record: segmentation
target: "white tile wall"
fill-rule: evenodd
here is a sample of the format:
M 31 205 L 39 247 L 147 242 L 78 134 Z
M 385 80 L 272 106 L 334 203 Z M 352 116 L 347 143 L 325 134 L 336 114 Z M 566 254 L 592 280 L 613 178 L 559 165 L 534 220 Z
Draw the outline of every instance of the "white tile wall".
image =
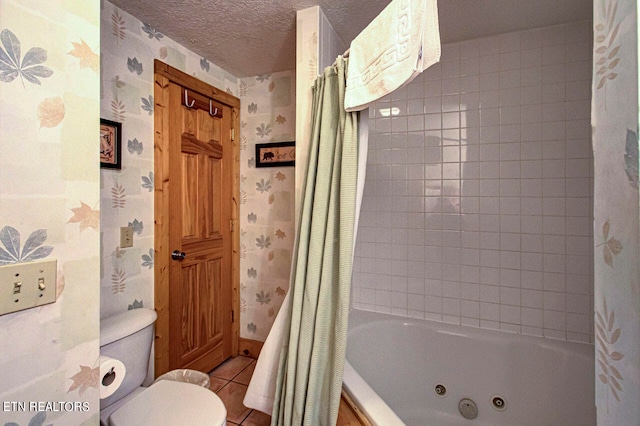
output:
M 354 307 L 459 324 L 576 341 L 592 342 L 593 283 L 592 238 L 592 215 L 593 161 L 590 142 L 591 61 L 591 22 L 576 23 L 443 45 L 441 62 L 370 109 L 370 152 L 354 269 Z

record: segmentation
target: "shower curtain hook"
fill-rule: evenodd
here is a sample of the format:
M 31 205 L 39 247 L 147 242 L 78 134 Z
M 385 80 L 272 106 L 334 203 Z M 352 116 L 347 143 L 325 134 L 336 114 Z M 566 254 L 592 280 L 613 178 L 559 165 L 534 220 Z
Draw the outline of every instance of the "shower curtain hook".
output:
M 195 102 L 195 99 L 192 100 L 190 104 L 189 105 L 188 98 L 188 94 L 186 88 L 184 91 L 184 98 L 185 104 L 188 108 L 192 108 Z
M 218 109 L 216 106 L 215 111 L 212 112 L 212 101 L 210 98 L 210 110 L 209 112 L 211 116 L 216 116 L 218 111 Z

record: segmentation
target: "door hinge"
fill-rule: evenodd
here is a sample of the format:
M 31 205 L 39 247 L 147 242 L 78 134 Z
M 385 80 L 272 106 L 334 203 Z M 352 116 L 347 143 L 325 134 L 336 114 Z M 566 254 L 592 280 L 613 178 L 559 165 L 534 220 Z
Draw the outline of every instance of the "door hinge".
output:
M 235 130 L 233 127 L 231 130 L 230 128 L 230 133 L 231 141 L 235 141 Z
M 235 321 L 234 311 L 232 310 L 230 311 L 231 315 L 231 323 L 234 323 Z

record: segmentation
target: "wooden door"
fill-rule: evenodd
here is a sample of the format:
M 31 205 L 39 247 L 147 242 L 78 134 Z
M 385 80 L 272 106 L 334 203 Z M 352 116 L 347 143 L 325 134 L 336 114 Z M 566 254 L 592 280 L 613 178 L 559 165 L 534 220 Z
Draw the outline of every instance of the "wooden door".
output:
M 156 307 L 159 317 L 156 327 L 156 375 L 177 368 L 188 368 L 208 372 L 230 356 L 237 354 L 237 335 L 234 331 L 234 307 L 237 296 L 237 236 L 235 232 L 237 189 L 237 164 L 238 152 L 234 132 L 239 101 L 227 94 L 222 95 L 218 90 L 161 63 L 156 64 L 156 175 Z M 158 72 L 160 64 L 170 71 L 169 76 Z

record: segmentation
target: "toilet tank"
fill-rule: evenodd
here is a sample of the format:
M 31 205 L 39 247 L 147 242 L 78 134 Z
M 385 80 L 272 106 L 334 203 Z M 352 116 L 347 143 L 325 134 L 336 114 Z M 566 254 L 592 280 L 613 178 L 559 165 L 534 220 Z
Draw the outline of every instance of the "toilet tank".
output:
M 101 400 L 100 405 L 102 410 L 119 400 L 141 386 L 146 377 L 149 363 L 151 347 L 154 336 L 153 325 L 158 315 L 154 310 L 143 308 L 131 310 L 105 318 L 101 319 L 100 332 L 100 355 L 120 360 L 125 365 L 126 373 L 123 382 L 116 392 L 107 398 Z

